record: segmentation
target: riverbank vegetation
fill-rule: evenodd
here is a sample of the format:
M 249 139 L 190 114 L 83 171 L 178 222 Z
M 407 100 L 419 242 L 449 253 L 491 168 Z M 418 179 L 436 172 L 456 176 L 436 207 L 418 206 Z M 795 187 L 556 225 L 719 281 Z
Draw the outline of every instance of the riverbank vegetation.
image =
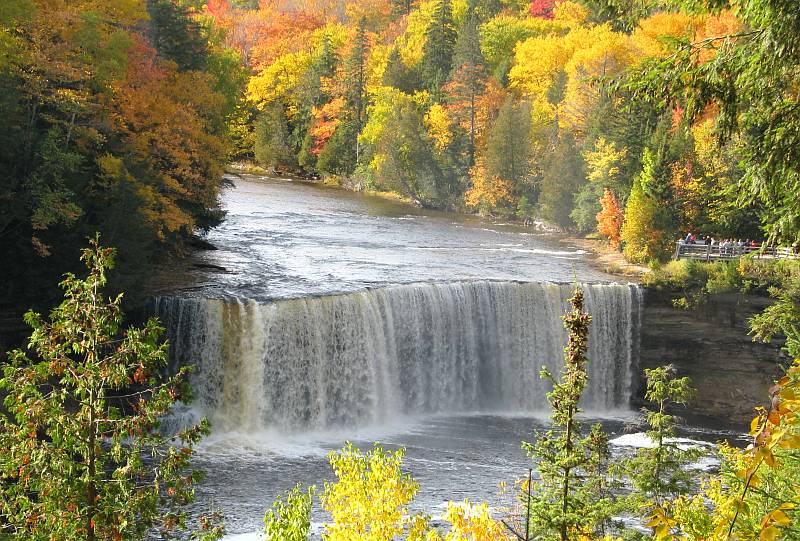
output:
M 188 527 L 186 506 L 194 500 L 194 486 L 203 476 L 190 466 L 194 445 L 209 431 L 206 421 L 171 435 L 161 431 L 161 420 L 178 400 L 189 401 L 192 393 L 186 381 L 188 366 L 169 379 L 161 375 L 167 363 L 168 344 L 160 338 L 164 331 L 154 317 L 141 327 L 122 328 L 121 295 L 106 300 L 107 273 L 114 265 L 114 251 L 100 246 L 97 238 L 80 256 L 89 273 L 84 279 L 68 274 L 61 284 L 65 300 L 46 317 L 29 311 L 25 320 L 33 329 L 27 349 L 11 351 L 9 362 L 1 367 L 0 392 L 4 404 L 0 411 L 0 539 L 34 541 L 121 540 L 142 539 L 157 532 L 162 540 Z M 201 517 L 194 539 L 205 541 L 217 540 L 224 530 L 211 516 Z
M 248 119 L 240 132 L 240 149 L 266 167 L 337 178 L 349 188 L 397 191 L 421 205 L 508 217 L 539 218 L 566 229 L 602 235 L 635 262 L 663 261 L 671 254 L 674 240 L 690 231 L 719 238 L 764 239 L 789 246 L 797 241 L 797 159 L 791 134 L 797 121 L 793 77 L 798 36 L 795 9 L 776 0 L 738 2 L 494 0 L 354 0 L 350 2 L 260 2 L 257 7 L 228 0 L 213 0 L 204 8 L 226 33 L 226 43 L 239 51 L 251 74 L 247 88 Z
M 223 216 L 218 200 L 224 164 L 230 154 L 231 127 L 245 79 L 238 53 L 224 44 L 220 32 L 195 15 L 188 5 L 167 0 L 3 0 L 0 4 L 0 172 L 0 252 L 3 257 L 0 310 L 49 305 L 58 293 L 54 287 L 64 270 L 76 269 L 74 253 L 96 232 L 118 249 L 119 271 L 111 276 L 113 284 L 135 293 L 152 264 L 164 255 L 180 253 L 190 235 L 219 223 Z

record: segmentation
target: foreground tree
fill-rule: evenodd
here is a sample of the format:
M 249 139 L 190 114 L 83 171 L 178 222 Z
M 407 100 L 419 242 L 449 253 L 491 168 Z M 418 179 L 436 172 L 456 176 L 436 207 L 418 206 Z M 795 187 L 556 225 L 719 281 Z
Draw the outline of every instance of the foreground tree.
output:
M 189 467 L 194 445 L 209 429 L 205 421 L 169 439 L 159 431 L 159 420 L 177 400 L 189 400 L 184 368 L 175 377 L 164 380 L 159 376 L 167 361 L 167 344 L 160 340 L 163 330 L 153 318 L 142 327 L 122 329 L 121 295 L 106 301 L 102 296 L 107 270 L 113 267 L 114 250 L 101 247 L 97 237 L 80 257 L 90 271 L 84 280 L 68 273 L 61 285 L 66 299 L 46 318 L 29 311 L 24 318 L 33 329 L 27 351 L 14 350 L 0 380 L 0 391 L 4 396 L 5 413 L 0 414 L 0 532 L 6 532 L 9 539 L 33 541 L 115 540 L 142 539 L 155 528 L 165 535 L 186 527 L 187 515 L 181 508 L 193 500 L 193 485 L 202 477 Z M 197 539 L 212 539 L 220 536 L 222 530 L 204 518 Z
M 604 526 L 614 514 L 614 501 L 603 468 L 608 458 L 608 441 L 599 423 L 586 434 L 582 434 L 580 422 L 576 416 L 580 413 L 579 402 L 588 381 L 587 364 L 588 332 L 591 318 L 583 309 L 584 295 L 578 288 L 571 298 L 572 311 L 563 318 L 569 334 L 569 340 L 565 352 L 565 365 L 560 378 L 556 379 L 545 367 L 541 375 L 552 382 L 554 390 L 546 395 L 553 411 L 551 418 L 554 428 L 538 435 L 535 444 L 524 444 L 530 456 L 536 461 L 540 479 L 523 499 L 527 511 L 525 537 L 518 533 L 519 539 L 530 539 L 530 534 L 535 531 L 537 539 L 566 541 L 574 539 L 593 538 L 604 533 Z
M 645 399 L 654 404 L 654 409 L 647 412 L 646 417 L 649 429 L 646 433 L 652 445 L 638 449 L 634 457 L 623 461 L 622 466 L 635 489 L 630 497 L 634 510 L 650 515 L 654 509 L 682 495 L 689 494 L 699 483 L 695 480 L 696 472 L 688 469 L 689 464 L 699 458 L 703 453 L 702 449 L 697 447 L 686 447 L 675 441 L 676 417 L 668 412 L 673 405 L 686 405 L 694 394 L 688 377 L 676 378 L 676 370 L 672 365 L 652 369 L 645 369 L 646 386 Z

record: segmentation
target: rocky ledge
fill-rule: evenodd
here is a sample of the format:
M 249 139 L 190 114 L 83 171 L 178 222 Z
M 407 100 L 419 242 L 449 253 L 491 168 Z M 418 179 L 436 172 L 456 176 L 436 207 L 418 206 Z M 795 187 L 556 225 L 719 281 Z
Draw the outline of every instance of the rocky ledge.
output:
M 680 294 L 646 290 L 641 332 L 640 353 L 640 369 L 651 368 L 667 364 L 675 365 L 680 375 L 690 377 L 699 394 L 690 406 L 675 413 L 725 420 L 738 426 L 747 422 L 753 416 L 754 408 L 767 402 L 769 389 L 790 360 L 780 351 L 781 343 L 766 344 L 754 342 L 748 334 L 748 319 L 770 305 L 770 298 L 738 294 L 723 294 L 710 296 L 705 303 L 692 310 L 676 309 L 672 303 Z M 635 406 L 643 406 L 644 382 L 638 381 L 639 390 Z

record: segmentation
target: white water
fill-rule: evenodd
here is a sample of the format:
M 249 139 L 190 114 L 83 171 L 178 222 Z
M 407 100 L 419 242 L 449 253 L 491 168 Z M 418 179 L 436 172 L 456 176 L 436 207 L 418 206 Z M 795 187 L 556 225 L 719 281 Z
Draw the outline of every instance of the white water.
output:
M 562 321 L 573 286 L 565 284 L 478 281 L 394 286 L 339 295 L 270 302 L 170 297 L 157 300 L 157 312 L 168 328 L 176 362 L 196 364 L 193 381 L 201 414 L 209 416 L 217 431 L 249 433 L 270 430 L 292 433 L 387 423 L 402 415 L 475 412 L 534 412 L 545 407 L 548 384 L 537 376 L 542 364 L 555 373 L 560 369 L 566 337 Z M 584 284 L 587 311 L 593 316 L 590 338 L 590 380 L 583 406 L 590 411 L 601 412 L 627 408 L 636 361 L 640 293 L 636 285 Z

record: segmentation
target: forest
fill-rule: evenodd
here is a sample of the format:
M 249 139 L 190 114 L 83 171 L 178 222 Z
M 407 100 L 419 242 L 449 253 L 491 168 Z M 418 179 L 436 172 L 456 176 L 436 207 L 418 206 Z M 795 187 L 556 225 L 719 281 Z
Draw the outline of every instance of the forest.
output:
M 120 272 L 111 282 L 131 289 L 158 261 L 187 253 L 194 233 L 216 225 L 223 216 L 217 200 L 226 163 L 252 161 L 270 170 L 317 178 L 357 190 L 389 191 L 419 205 L 521 220 L 533 219 L 566 230 L 605 237 L 635 263 L 666 260 L 676 239 L 689 233 L 791 246 L 797 243 L 800 224 L 797 142 L 797 15 L 791 0 L 706 1 L 648 0 L 357 0 L 351 1 L 111 0 L 7 0 L 0 9 L 0 114 L 4 120 L 0 130 L 0 245 L 6 257 L 2 301 L 52 298 L 59 273 L 75 266 L 73 254 L 96 231 L 119 250 Z
M 76 0 L 1 0 L 0 10 L 0 312 L 56 306 L 50 313 L 27 312 L 30 339 L 0 364 L 0 539 L 70 540 L 170 538 L 197 518 L 196 540 L 217 540 L 225 533 L 217 515 L 189 516 L 201 474 L 192 470 L 193 447 L 211 430 L 205 419 L 169 438 L 160 423 L 176 403 L 192 399 L 187 366 L 165 379 L 170 360 L 164 329 L 155 317 L 137 327 L 124 321 L 121 290 L 146 295 L 143 284 L 156 267 L 189 254 L 201 235 L 226 219 L 219 199 L 231 163 L 253 164 L 277 174 L 317 179 L 355 191 L 388 192 L 414 205 L 509 220 L 536 221 L 582 235 L 599 235 L 631 261 L 654 266 L 650 285 L 689 291 L 683 309 L 723 290 L 768 292 L 775 301 L 749 322 L 754 339 L 782 338 L 785 372 L 755 411 L 745 446 L 717 446 L 718 470 L 704 476 L 689 468 L 700 451 L 675 445 L 675 408 L 692 398 L 691 382 L 668 367 L 646 372 L 647 434 L 653 445 L 613 462 L 602 426 L 584 426 L 579 403 L 587 384 L 589 316 L 579 286 L 563 319 L 568 337 L 562 372 L 539 374 L 550 383 L 551 425 L 523 447 L 536 470 L 511 488 L 516 506 L 502 517 L 484 504 L 450 502 L 443 515 L 446 528 L 408 510 L 419 485 L 404 468 L 402 451 L 343 449 L 328 455 L 336 480 L 325 484 L 318 499 L 331 518 L 322 536 L 332 541 L 412 539 L 434 541 L 653 539 L 657 541 L 713 541 L 799 539 L 800 359 L 800 330 L 800 272 L 795 262 L 667 263 L 676 240 L 690 233 L 797 248 L 800 240 L 800 11 L 795 0 Z M 307 539 L 316 488 L 297 486 L 266 511 L 263 530 L 268 539 Z

